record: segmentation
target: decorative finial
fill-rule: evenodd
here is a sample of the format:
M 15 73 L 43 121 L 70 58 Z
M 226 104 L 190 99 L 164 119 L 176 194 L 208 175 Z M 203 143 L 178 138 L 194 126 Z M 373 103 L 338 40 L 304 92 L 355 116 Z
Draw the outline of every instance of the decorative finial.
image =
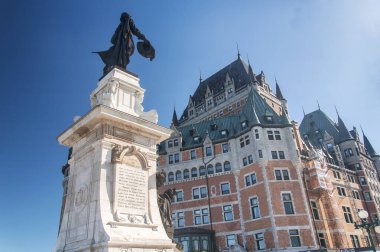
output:
M 336 111 L 337 116 L 339 117 L 339 113 L 337 108 L 335 104 L 334 106 Z
M 238 43 L 236 43 L 237 45 L 238 59 L 240 59 L 240 52 L 239 48 Z
M 305 116 L 306 115 L 305 112 L 303 105 L 302 107 L 303 115 Z
M 202 74 L 200 70 L 199 80 L 200 84 L 202 81 Z
M 320 110 L 320 105 L 318 99 L 317 100 L 318 109 Z

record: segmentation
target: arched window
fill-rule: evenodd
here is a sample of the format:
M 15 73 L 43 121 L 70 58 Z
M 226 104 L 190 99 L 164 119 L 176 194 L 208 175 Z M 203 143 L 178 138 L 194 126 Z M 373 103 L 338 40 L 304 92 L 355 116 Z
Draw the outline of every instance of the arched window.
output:
M 223 169 L 221 163 L 217 163 L 215 166 L 216 172 L 217 173 L 223 172 Z
M 176 180 L 182 180 L 182 172 L 180 171 L 176 171 Z
M 209 164 L 207 167 L 207 172 L 210 176 L 210 174 L 214 174 L 214 168 L 212 164 Z
M 224 171 L 231 171 L 231 166 L 229 161 L 225 161 L 227 162 L 224 162 Z
M 198 176 L 198 172 L 196 167 L 193 167 L 191 170 L 191 177 L 194 178 Z
M 204 166 L 201 166 L 199 169 L 199 176 L 203 176 L 206 175 L 206 170 Z
M 189 170 L 187 169 L 185 169 L 183 173 L 183 177 L 184 179 L 188 179 L 190 177 Z
M 168 182 L 170 182 L 174 181 L 174 173 L 173 172 L 169 172 L 168 177 Z

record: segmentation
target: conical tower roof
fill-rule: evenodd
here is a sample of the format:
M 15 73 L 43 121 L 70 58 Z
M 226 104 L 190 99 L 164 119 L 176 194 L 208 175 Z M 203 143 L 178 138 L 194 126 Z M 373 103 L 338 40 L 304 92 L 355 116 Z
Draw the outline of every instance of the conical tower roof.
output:
M 379 156 L 379 154 L 377 154 L 373 147 L 364 133 L 363 131 L 364 148 L 365 147 L 371 157 L 375 156 Z

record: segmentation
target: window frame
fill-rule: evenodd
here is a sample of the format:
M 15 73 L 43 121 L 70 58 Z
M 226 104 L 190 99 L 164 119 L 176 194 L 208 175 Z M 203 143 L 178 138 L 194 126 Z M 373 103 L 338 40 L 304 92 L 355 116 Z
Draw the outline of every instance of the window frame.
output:
M 295 213 L 295 209 L 294 207 L 292 194 L 289 192 L 281 192 L 281 197 L 283 204 L 284 211 L 285 215 L 294 215 Z M 289 196 L 289 199 L 284 199 L 284 196 Z M 291 208 L 289 208 L 285 206 L 289 206 Z

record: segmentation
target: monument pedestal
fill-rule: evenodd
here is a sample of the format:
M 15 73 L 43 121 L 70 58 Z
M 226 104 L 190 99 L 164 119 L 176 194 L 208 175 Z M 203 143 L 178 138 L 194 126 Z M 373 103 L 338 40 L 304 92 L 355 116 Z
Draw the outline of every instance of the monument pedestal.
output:
M 144 90 L 140 87 L 138 77 L 115 68 L 98 82 L 98 86 L 91 95 L 91 110 L 67 129 L 58 137 L 58 141 L 65 146 L 72 147 L 72 156 L 68 162 L 70 166 L 68 181 L 67 195 L 55 251 L 96 251 L 141 252 L 174 251 L 175 244 L 168 237 L 163 227 L 157 203 L 156 180 L 156 144 L 170 136 L 170 130 L 161 126 L 157 125 L 157 115 L 155 111 L 144 112 L 141 104 L 143 100 Z

